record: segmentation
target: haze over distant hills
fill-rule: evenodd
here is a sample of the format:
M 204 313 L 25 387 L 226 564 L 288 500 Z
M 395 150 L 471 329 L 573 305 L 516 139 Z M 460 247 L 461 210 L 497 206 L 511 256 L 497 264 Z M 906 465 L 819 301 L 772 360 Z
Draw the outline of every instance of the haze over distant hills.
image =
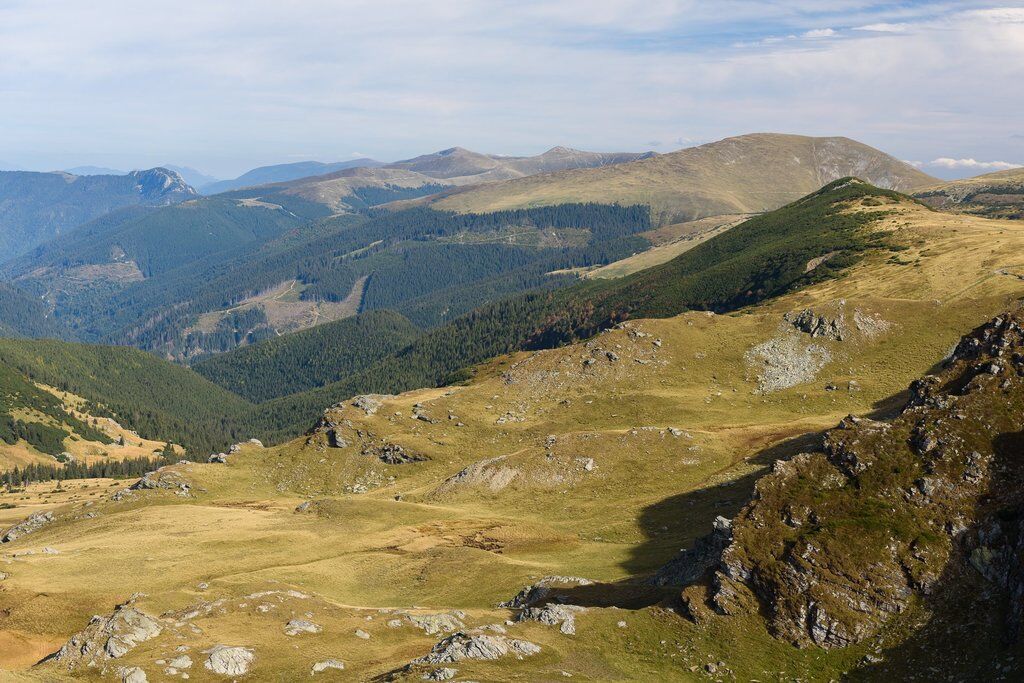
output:
M 122 175 L 102 175 L 78 176 L 62 172 L 44 173 L 11 171 L 0 173 L 0 261 L 11 259 L 88 221 L 121 207 L 141 205 L 155 206 L 173 204 L 198 195 L 176 172 L 161 167 Z
M 757 212 L 772 209 L 844 176 L 857 176 L 883 188 L 910 191 L 938 183 L 936 179 L 885 153 L 848 138 L 836 137 L 823 138 L 777 134 L 752 134 L 730 138 L 645 159 L 629 164 L 561 171 L 552 175 L 534 176 L 468 189 L 437 198 L 434 207 L 459 211 L 488 211 L 538 205 L 552 205 L 567 201 L 592 201 L 649 204 L 656 225 L 716 215 Z
M 302 178 L 327 174 L 351 168 L 366 167 L 377 167 L 385 164 L 372 159 L 362 158 L 343 162 L 326 163 L 317 161 L 307 161 L 265 166 L 253 169 L 234 179 L 217 181 L 198 186 L 200 190 L 205 196 L 253 186 L 284 182 Z

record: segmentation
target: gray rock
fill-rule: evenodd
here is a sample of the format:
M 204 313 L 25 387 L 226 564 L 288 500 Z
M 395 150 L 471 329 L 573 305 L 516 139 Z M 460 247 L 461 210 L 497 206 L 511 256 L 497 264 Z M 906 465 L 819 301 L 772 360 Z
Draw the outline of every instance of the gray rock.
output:
M 429 681 L 445 681 L 454 678 L 458 673 L 456 669 L 446 667 L 442 668 L 436 669 L 423 675 L 421 679 Z
M 382 405 L 384 400 L 391 397 L 387 395 L 371 394 L 369 395 L 360 395 L 353 398 L 350 404 L 355 407 L 364 411 L 367 416 L 372 416 L 379 410 Z
M 147 676 L 143 669 L 136 667 L 123 668 L 120 672 L 122 683 L 147 683 Z
M 535 605 L 553 596 L 553 588 L 559 585 L 575 585 L 586 586 L 594 583 L 584 577 L 556 576 L 546 576 L 534 584 L 525 587 L 515 596 L 510 600 L 500 603 L 497 607 L 513 609 L 521 609 Z
M 436 635 L 440 633 L 449 633 L 461 630 L 465 628 L 465 624 L 461 621 L 458 615 L 449 613 L 442 613 L 438 614 L 418 615 L 408 614 L 404 616 L 412 624 L 418 628 L 422 629 L 428 635 Z
M 242 676 L 247 674 L 255 658 L 254 650 L 238 646 L 217 645 L 210 649 L 203 652 L 209 656 L 204 663 L 204 667 L 216 674 L 227 676 Z
M 208 461 L 210 463 L 226 463 L 227 461 L 228 454 L 222 453 L 217 453 L 209 456 Z
M 458 632 L 438 642 L 427 655 L 413 661 L 417 664 L 444 664 L 453 663 L 467 659 L 476 660 L 494 660 L 511 655 L 521 658 L 539 653 L 542 649 L 537 645 L 528 641 L 508 638 L 504 636 L 480 635 L 470 635 L 462 632 Z
M 302 619 L 291 619 L 285 626 L 284 631 L 287 636 L 294 636 L 307 633 L 314 634 L 321 632 L 321 627 L 314 622 Z
M 7 529 L 0 538 L 0 543 L 7 543 L 15 540 L 20 537 L 34 532 L 46 525 L 56 520 L 53 513 L 49 511 L 39 511 L 31 514 L 23 521 Z
M 354 633 L 355 636 L 361 639 L 367 640 L 371 638 L 369 633 L 361 629 L 357 629 Z
M 516 621 L 534 621 L 553 626 L 560 626 L 560 630 L 563 634 L 570 635 L 575 634 L 575 615 L 586 611 L 585 607 L 574 605 L 568 605 L 549 603 L 541 607 L 533 607 L 522 610 L 516 617 Z
M 168 666 L 177 669 L 189 669 L 193 664 L 192 659 L 187 655 L 180 655 L 168 661 Z
M 720 563 L 724 551 L 732 541 L 731 520 L 719 515 L 713 523 L 713 530 L 708 534 L 697 539 L 692 548 L 681 552 L 678 556 L 659 569 L 651 580 L 654 585 L 661 586 L 675 585 L 682 586 L 692 584 Z
M 71 637 L 56 654 L 55 659 L 71 669 L 84 665 L 89 666 L 99 665 L 108 660 L 122 657 L 138 644 L 155 637 L 161 633 L 162 627 L 156 619 L 133 607 L 130 602 L 118 607 L 110 617 L 94 616 L 84 630 Z
M 344 670 L 345 666 L 341 660 L 333 659 L 330 659 L 321 661 L 314 664 L 311 670 L 311 675 L 330 670 Z

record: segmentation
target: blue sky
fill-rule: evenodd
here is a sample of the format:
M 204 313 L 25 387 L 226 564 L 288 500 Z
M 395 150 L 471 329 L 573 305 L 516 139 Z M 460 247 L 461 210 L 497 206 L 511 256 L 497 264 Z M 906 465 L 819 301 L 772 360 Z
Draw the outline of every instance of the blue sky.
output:
M 493 153 L 532 155 L 556 144 L 596 150 L 671 150 L 747 132 L 766 131 L 851 136 L 944 176 L 973 175 L 1024 162 L 1024 2 L 899 2 L 795 0 L 660 0 L 472 1 L 301 0 L 296 2 L 181 0 L 171 3 L 127 3 L 111 0 L 0 0 L 0 167 L 45 170 L 83 165 L 134 168 L 174 162 L 228 178 L 256 165 L 311 159 L 338 160 L 365 155 L 388 161 L 456 145 Z

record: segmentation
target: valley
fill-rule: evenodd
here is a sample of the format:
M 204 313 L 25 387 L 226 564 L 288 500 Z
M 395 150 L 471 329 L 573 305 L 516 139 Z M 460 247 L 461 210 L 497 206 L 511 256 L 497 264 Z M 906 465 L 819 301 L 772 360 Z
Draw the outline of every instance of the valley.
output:
M 839 646 L 793 647 L 771 622 L 739 605 L 720 613 L 704 604 L 706 564 L 685 581 L 658 569 L 713 530 L 715 518 L 732 519 L 733 554 L 747 547 L 745 519 L 775 499 L 749 504 L 755 482 L 820 458 L 821 435 L 851 414 L 884 421 L 900 414 L 911 381 L 930 373 L 958 374 L 941 363 L 963 334 L 1018 305 L 1024 286 L 1012 273 L 1024 240 L 1024 222 L 941 212 L 859 181 L 841 180 L 785 208 L 727 229 L 658 266 L 480 310 L 425 341 L 410 326 L 408 348 L 366 375 L 365 394 L 376 372 L 393 380 L 423 352 L 433 373 L 440 349 L 451 348 L 451 369 L 474 365 L 449 385 L 440 374 L 410 375 L 408 388 L 355 397 L 316 389 L 259 404 L 275 414 L 303 414 L 308 433 L 280 443 L 252 444 L 241 430 L 232 435 L 240 444 L 218 463 L 194 456 L 145 476 L 143 485 L 87 483 L 76 500 L 39 484 L 7 499 L 24 512 L 51 509 L 55 518 L 10 546 L 2 593 L 7 651 L 25 681 L 101 672 L 217 680 L 221 667 L 257 679 L 336 675 L 361 680 L 412 680 L 452 667 L 459 677 L 481 680 L 618 679 L 762 679 L 780 674 L 817 681 L 875 670 L 901 677 L 944 647 L 944 666 L 964 676 L 995 675 L 1020 649 L 958 643 L 936 626 L 919 626 L 947 605 L 921 601 Z M 357 316 L 204 360 L 210 378 L 237 383 L 259 374 L 259 355 L 272 349 L 283 374 L 266 385 L 276 387 L 318 354 L 352 349 L 332 326 L 353 325 Z M 92 613 L 111 617 L 108 634 L 133 623 L 128 650 L 112 658 L 86 626 Z M 1008 375 L 977 390 L 978 401 L 998 401 L 997 386 L 1016 398 L 1019 378 Z M 466 341 L 489 333 L 492 315 L 505 329 L 505 341 L 475 350 Z M 934 599 L 964 601 L 960 588 L 984 578 L 962 578 Z M 88 580 L 102 560 L 112 591 Z M 995 611 L 977 626 L 995 635 L 1003 628 Z M 30 666 L 80 632 L 56 659 Z M 529 596 L 502 608 L 525 586 L 536 586 Z M 542 609 L 546 596 L 558 596 L 562 609 Z M 964 420 L 974 420 L 973 403 L 963 403 Z M 516 309 L 525 334 L 515 342 Z M 688 233 L 669 231 L 665 245 Z

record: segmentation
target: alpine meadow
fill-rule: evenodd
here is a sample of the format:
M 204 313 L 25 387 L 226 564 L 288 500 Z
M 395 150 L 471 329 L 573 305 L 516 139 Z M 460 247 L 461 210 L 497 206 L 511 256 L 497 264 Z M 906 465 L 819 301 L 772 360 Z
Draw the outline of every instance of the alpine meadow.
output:
M 1024 260 L 1024 1 L 719 2 L 608 0 L 409 2 L 184 0 L 173 7 L 56 1 L 0 7 L 0 640 L 2 681 L 479 681 L 1018 681 L 1024 679 Z

